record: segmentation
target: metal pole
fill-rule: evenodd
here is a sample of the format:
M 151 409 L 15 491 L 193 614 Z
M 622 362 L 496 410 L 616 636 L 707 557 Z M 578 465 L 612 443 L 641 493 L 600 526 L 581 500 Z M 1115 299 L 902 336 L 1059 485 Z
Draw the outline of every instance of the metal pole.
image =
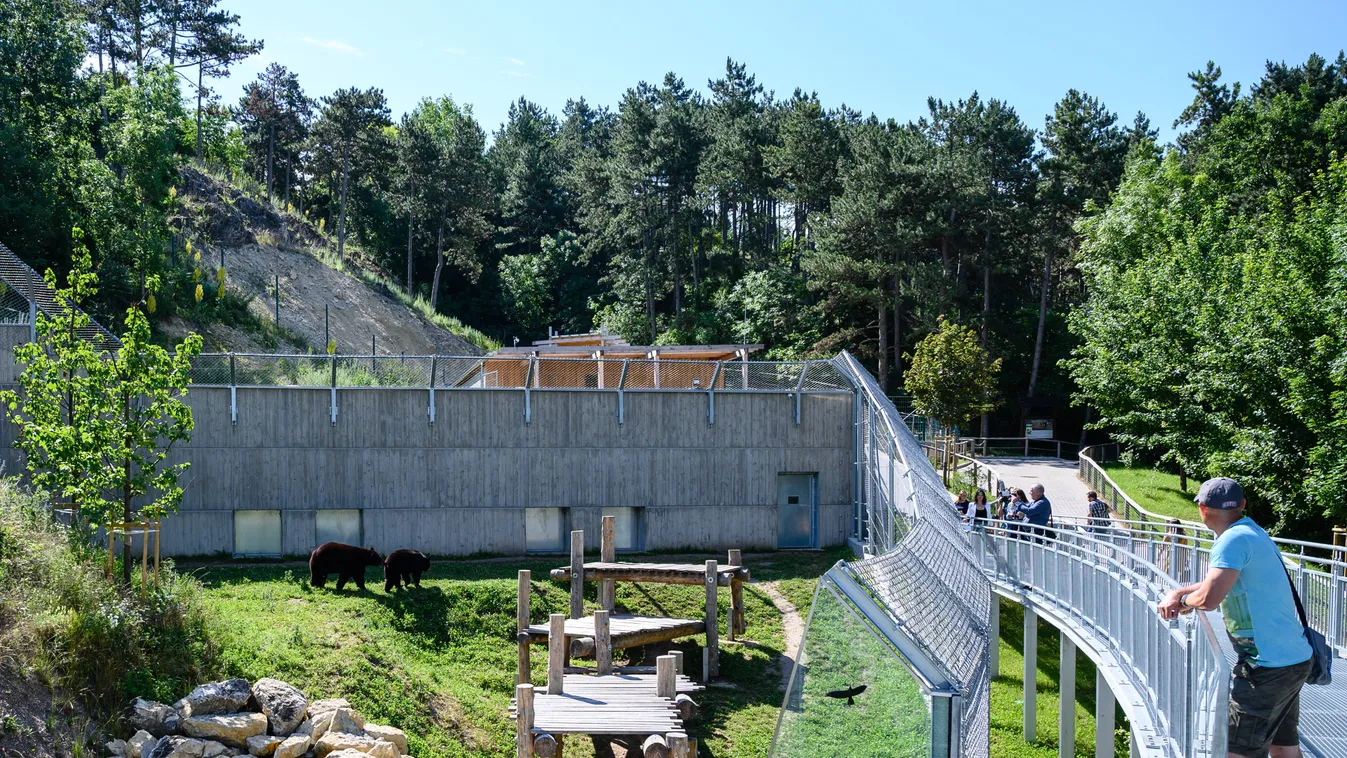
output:
M 1023 644 L 1023 738 L 1028 744 L 1036 741 L 1036 714 L 1037 634 L 1037 614 L 1032 608 L 1024 607 Z
M 274 320 L 277 326 L 279 326 L 279 276 L 275 274 L 274 295 L 274 305 L 275 311 Z
M 1060 633 L 1059 678 L 1059 756 L 1063 758 L 1073 758 L 1075 754 L 1076 667 L 1076 647 L 1073 641 L 1069 639 L 1065 633 Z
M 329 307 L 326 303 L 324 307 L 325 311 L 325 343 L 324 347 L 325 351 L 330 351 L 331 342 L 330 335 Z

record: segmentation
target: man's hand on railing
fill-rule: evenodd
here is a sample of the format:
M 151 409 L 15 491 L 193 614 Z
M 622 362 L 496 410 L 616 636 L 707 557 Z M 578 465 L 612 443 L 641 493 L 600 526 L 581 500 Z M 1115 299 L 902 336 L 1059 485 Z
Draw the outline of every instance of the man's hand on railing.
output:
M 1169 620 L 1175 619 L 1180 615 L 1190 614 L 1195 608 L 1187 605 L 1183 602 L 1189 588 L 1185 587 L 1173 590 L 1166 594 L 1165 599 L 1157 605 L 1157 610 L 1162 619 Z

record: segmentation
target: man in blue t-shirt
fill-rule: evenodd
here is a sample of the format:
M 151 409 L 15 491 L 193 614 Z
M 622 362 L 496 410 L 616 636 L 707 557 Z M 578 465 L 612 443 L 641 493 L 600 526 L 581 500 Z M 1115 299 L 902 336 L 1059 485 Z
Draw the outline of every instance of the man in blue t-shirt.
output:
M 1158 606 L 1159 615 L 1168 620 L 1196 609 L 1210 611 L 1220 607 L 1229 637 L 1239 657 L 1230 690 L 1228 755 L 1253 757 L 1300 758 L 1298 731 L 1300 690 L 1310 674 L 1312 651 L 1300 622 L 1281 553 L 1267 533 L 1243 513 L 1246 503 L 1240 485 L 1229 477 L 1205 481 L 1196 497 L 1202 521 L 1218 535 L 1212 547 L 1208 574 L 1202 582 L 1173 590 Z

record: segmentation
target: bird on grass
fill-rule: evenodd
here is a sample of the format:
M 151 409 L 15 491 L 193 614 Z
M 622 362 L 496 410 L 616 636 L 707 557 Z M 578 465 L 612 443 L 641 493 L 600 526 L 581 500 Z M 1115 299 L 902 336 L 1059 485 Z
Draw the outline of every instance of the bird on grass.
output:
M 831 691 L 826 693 L 827 697 L 838 699 L 845 698 L 847 706 L 854 705 L 854 697 L 859 695 L 866 691 L 868 685 L 861 685 L 848 689 Z

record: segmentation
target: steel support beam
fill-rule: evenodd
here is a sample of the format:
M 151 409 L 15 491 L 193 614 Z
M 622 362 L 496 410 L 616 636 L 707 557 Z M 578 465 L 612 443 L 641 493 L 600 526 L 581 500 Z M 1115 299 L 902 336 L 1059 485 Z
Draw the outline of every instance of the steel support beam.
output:
M 1060 632 L 1059 682 L 1059 758 L 1075 758 L 1076 675 L 1076 645 L 1065 633 Z
M 1116 707 L 1113 693 L 1101 671 L 1096 669 L 1096 713 L 1095 754 L 1096 758 L 1114 758 L 1115 750 L 1114 746 L 1115 716 Z
M 1024 707 L 1023 720 L 1023 739 L 1030 744 L 1036 740 L 1036 685 L 1037 663 L 1037 614 L 1033 609 L 1026 607 L 1024 611 L 1023 646 L 1023 703 Z

